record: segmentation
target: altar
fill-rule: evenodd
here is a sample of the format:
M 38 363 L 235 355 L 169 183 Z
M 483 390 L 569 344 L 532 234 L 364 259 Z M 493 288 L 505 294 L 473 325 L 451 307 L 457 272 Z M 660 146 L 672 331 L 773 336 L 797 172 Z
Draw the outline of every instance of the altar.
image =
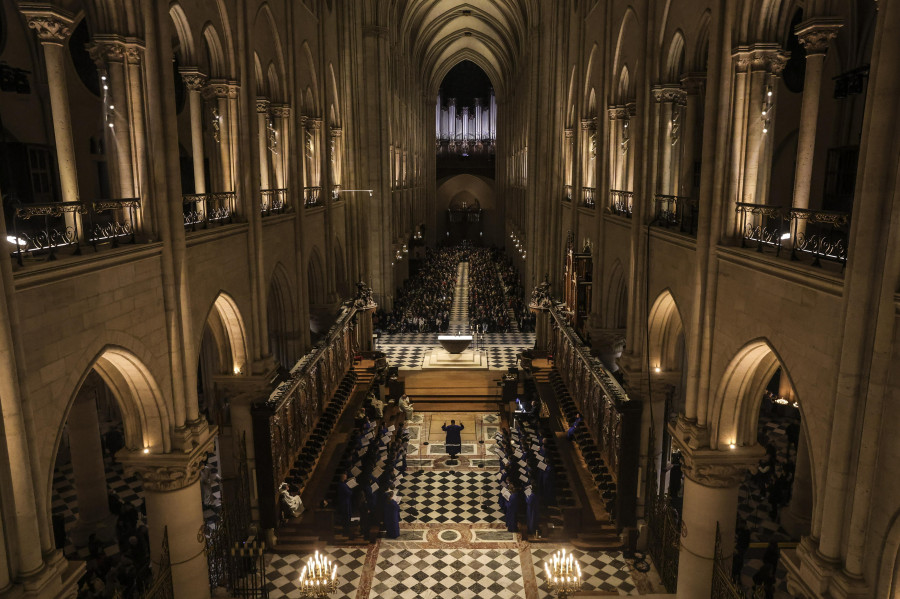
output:
M 459 354 L 466 350 L 470 345 L 473 339 L 473 335 L 439 335 L 438 340 L 442 348 L 450 354 Z

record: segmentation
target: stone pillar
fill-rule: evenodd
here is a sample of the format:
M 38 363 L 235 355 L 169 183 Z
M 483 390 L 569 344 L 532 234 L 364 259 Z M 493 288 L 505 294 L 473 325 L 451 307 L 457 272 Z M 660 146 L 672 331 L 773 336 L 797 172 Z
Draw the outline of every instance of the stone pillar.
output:
M 269 162 L 268 135 L 269 131 L 268 122 L 268 115 L 270 103 L 268 99 L 264 98 L 256 98 L 256 108 L 258 128 L 258 136 L 260 171 L 260 188 L 263 190 L 271 189 L 269 166 Z
M 159 567 L 164 532 L 167 531 L 175 599 L 208 599 L 210 595 L 205 539 L 201 489 L 199 480 L 208 452 L 214 451 L 217 428 L 211 426 L 206 435 L 197 438 L 193 449 L 188 453 L 146 454 L 136 451 L 119 452 L 126 474 L 138 476 L 142 481 L 146 505 L 152 566 Z
M 143 79 L 142 58 L 145 50 L 142 45 L 129 41 L 125 46 L 125 54 L 127 65 L 127 71 L 131 137 L 133 146 L 133 152 L 135 191 L 135 196 L 142 198 L 140 210 L 141 229 L 146 238 L 152 240 L 158 239 L 158 220 L 153 213 L 155 207 L 149 199 L 146 128 L 145 124 L 144 87 Z
M 106 474 L 100 438 L 99 421 L 96 402 L 99 390 L 90 382 L 84 384 L 78 393 L 68 416 L 67 425 L 72 464 L 79 512 L 76 528 L 72 533 L 76 546 L 83 546 L 87 541 L 88 535 L 104 524 L 109 524 L 110 513 L 108 506 Z M 106 528 L 107 535 L 99 535 L 108 540 L 114 537 L 114 529 Z
M 188 90 L 188 96 L 190 116 L 192 151 L 192 159 L 194 174 L 194 194 L 206 194 L 204 143 L 202 122 L 203 116 L 203 106 L 202 93 L 208 78 L 196 68 L 186 67 L 179 70 L 183 80 Z
M 740 47 L 732 54 L 732 61 L 734 70 L 733 77 L 732 114 L 730 135 L 731 141 L 729 169 L 726 186 L 727 191 L 726 204 L 742 201 L 743 162 L 746 114 L 747 110 L 746 101 L 746 90 L 748 86 L 750 55 L 749 49 L 745 47 Z M 735 210 L 726 208 L 725 213 L 726 224 L 724 234 L 726 238 L 738 235 Z M 713 237 L 717 242 L 721 235 L 719 231 L 713 230 Z
M 797 448 L 796 464 L 790 504 L 781 512 L 781 524 L 795 539 L 810 533 L 813 503 L 810 459 L 805 429 L 801 427 Z
M 321 170 L 320 166 L 321 138 L 321 127 L 322 123 L 321 119 L 310 117 L 306 119 L 306 137 L 308 186 L 313 187 L 321 186 Z M 324 197 L 319 201 L 325 201 Z
M 686 105 L 686 91 L 680 87 L 667 86 L 653 90 L 654 98 L 660 109 L 660 138 L 661 169 L 658 175 L 660 181 L 657 187 L 661 192 L 667 195 L 677 195 L 677 180 L 679 176 L 678 159 L 678 153 L 674 151 L 674 144 L 677 143 L 675 136 L 681 135 L 682 123 L 677 121 L 678 132 L 675 131 L 676 119 L 680 119 L 679 113 L 682 106 Z
M 716 530 L 718 524 L 721 540 L 721 549 L 730 569 L 730 558 L 733 552 L 739 487 L 748 471 L 755 468 L 765 451 L 760 446 L 744 447 L 734 449 L 714 450 L 709 448 L 692 449 L 674 426 L 670 427 L 674 443 L 681 449 L 684 463 L 683 470 L 685 475 L 683 499 L 681 545 L 679 557 L 677 598 L 696 599 L 710 597 L 713 566 L 715 558 Z
M 343 140 L 342 131 L 341 127 L 332 126 L 330 130 L 331 140 L 330 162 L 331 168 L 331 179 L 333 188 L 340 189 L 342 184 L 342 162 Z
M 213 191 L 234 191 L 235 187 L 232 166 L 232 121 L 236 119 L 236 115 L 231 114 L 229 98 L 232 93 L 237 94 L 237 87 L 231 85 L 225 80 L 210 80 L 204 90 L 206 97 L 210 99 L 213 104 L 213 110 L 212 135 L 219 148 L 219 158 L 221 179 L 215 187 Z
M 821 93 L 822 76 L 827 49 L 830 43 L 836 36 L 841 24 L 838 19 L 814 18 L 799 24 L 796 29 L 796 33 L 807 54 L 798 136 L 792 207 L 804 209 L 808 208 L 814 157 L 819 105 Z M 805 224 L 805 218 L 798 221 L 798 227 Z
M 271 105 L 270 111 L 274 119 L 276 141 L 275 152 L 273 156 L 275 183 L 275 187 L 279 189 L 285 189 L 288 187 L 287 178 L 289 154 L 289 130 L 288 123 L 290 116 L 290 106 L 285 104 L 279 105 Z
M 43 48 L 50 96 L 58 170 L 63 201 L 70 202 L 79 201 L 79 195 L 75 153 L 68 94 L 66 71 L 68 51 L 65 45 L 72 31 L 73 17 L 67 12 L 44 5 L 26 5 L 22 2 L 20 9 L 26 18 L 29 27 L 35 31 Z M 77 218 L 74 213 L 69 213 L 73 218 Z
M 100 73 L 103 101 L 107 103 L 106 109 L 108 113 L 106 136 L 110 147 L 114 148 L 115 160 L 115 188 L 114 194 L 121 198 L 134 197 L 134 177 L 129 110 L 129 84 L 125 61 L 125 46 L 124 41 L 108 36 L 94 36 L 94 41 L 88 49 Z
M 685 91 L 685 109 L 683 113 L 683 121 L 680 128 L 681 138 L 681 151 L 679 185 L 675 192 L 679 196 L 690 197 L 694 196 L 694 165 L 696 153 L 696 132 L 701 100 L 701 96 L 705 83 L 705 73 L 692 73 L 682 79 L 682 86 Z

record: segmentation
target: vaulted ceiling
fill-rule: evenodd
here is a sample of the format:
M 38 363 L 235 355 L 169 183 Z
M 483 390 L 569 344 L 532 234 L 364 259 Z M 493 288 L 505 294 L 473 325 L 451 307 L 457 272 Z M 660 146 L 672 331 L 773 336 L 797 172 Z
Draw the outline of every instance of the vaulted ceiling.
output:
M 473 0 L 469 2 L 462 0 L 398 0 L 395 14 L 400 16 L 400 33 L 415 60 L 420 66 L 429 93 L 436 93 L 445 74 L 456 64 L 463 60 L 469 60 L 479 65 L 489 75 L 498 96 L 502 94 L 515 70 L 516 64 L 523 52 L 529 27 L 534 18 L 535 0 Z

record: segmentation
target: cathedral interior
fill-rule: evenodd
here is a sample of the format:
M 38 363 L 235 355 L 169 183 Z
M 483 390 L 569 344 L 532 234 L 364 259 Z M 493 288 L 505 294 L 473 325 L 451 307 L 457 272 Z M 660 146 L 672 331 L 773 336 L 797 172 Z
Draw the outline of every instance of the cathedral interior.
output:
M 874 0 L 5 0 L 0 5 L 0 193 L 7 257 L 0 266 L 0 598 L 157 599 L 340 597 L 352 598 L 676 596 L 680 599 L 900 599 L 900 435 L 900 312 L 900 1 Z

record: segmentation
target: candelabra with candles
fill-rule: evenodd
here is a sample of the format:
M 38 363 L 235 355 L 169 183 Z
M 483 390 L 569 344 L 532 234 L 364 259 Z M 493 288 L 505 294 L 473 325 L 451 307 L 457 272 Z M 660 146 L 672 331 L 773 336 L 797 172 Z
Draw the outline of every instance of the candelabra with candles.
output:
M 545 572 L 550 589 L 555 591 L 558 599 L 566 599 L 570 594 L 582 589 L 582 575 L 579 564 L 571 553 L 567 554 L 565 549 L 561 549 L 545 562 Z
M 314 556 L 310 556 L 300 575 L 299 584 L 300 596 L 304 598 L 318 598 L 327 597 L 337 590 L 337 581 L 336 577 L 337 565 L 324 555 L 316 551 Z

